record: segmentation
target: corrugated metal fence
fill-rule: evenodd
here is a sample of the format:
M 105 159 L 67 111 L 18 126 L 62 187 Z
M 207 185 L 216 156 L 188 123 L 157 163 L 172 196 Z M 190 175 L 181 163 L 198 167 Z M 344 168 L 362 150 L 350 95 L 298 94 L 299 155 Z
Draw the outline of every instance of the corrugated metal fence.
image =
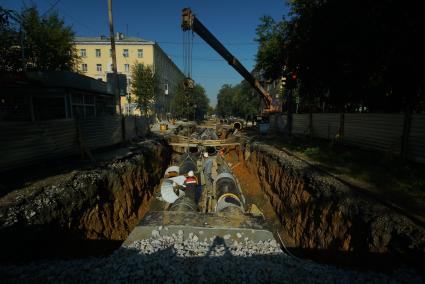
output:
M 128 140 L 138 137 L 144 137 L 149 131 L 149 123 L 147 119 L 138 117 L 103 116 L 85 120 L 77 121 L 72 119 L 68 119 L 28 122 L 0 122 L 0 172 L 37 163 L 41 161 L 75 155 L 80 153 L 80 142 L 84 143 L 86 147 L 92 150 L 121 143 L 123 139 L 122 132 L 124 125 L 125 129 L 125 139 Z
M 400 154 L 403 133 L 404 121 L 404 114 L 382 114 L 348 113 L 343 115 L 336 113 L 313 113 L 312 115 L 308 114 L 293 114 L 292 133 L 302 135 L 311 134 L 315 137 L 327 139 L 334 139 L 339 134 L 343 133 L 342 141 L 347 144 L 382 151 Z M 425 114 L 412 114 L 410 130 L 407 139 L 407 144 L 406 157 L 411 160 L 416 162 L 425 163 Z M 312 125 L 310 134 L 310 123 Z M 341 126 L 344 128 L 341 133 Z

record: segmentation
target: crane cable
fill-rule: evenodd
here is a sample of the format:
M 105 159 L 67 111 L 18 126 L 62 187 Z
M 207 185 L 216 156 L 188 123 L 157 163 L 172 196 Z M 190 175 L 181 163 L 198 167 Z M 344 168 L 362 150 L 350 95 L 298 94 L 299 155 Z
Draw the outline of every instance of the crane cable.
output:
M 186 30 L 182 30 L 183 43 L 183 60 L 184 74 L 186 78 L 186 79 L 191 80 L 192 72 L 192 60 L 193 40 L 193 36 L 194 38 L 193 31 L 190 29 Z M 189 122 L 191 111 L 190 106 L 189 101 L 190 103 L 190 95 L 191 91 L 190 89 L 188 90 L 183 90 L 185 91 L 186 99 L 186 103 L 187 119 Z M 187 151 L 189 151 L 189 131 L 188 134 L 188 142 Z
M 183 43 L 183 59 L 184 75 L 189 78 L 191 78 L 192 72 L 192 59 L 193 43 L 193 39 L 194 35 L 192 30 L 185 30 L 187 31 L 182 31 Z

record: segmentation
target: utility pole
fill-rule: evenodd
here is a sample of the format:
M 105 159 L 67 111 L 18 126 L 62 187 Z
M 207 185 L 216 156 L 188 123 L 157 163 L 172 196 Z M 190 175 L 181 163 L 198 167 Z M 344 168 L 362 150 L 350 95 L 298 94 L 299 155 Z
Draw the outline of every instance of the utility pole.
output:
M 114 29 L 113 25 L 112 8 L 112 0 L 108 0 L 108 12 L 109 20 L 110 36 L 112 55 L 112 69 L 113 73 L 114 91 L 115 99 L 116 111 L 120 116 L 121 114 L 121 103 L 119 89 L 119 84 L 117 70 L 117 66 L 116 53 L 115 44 Z

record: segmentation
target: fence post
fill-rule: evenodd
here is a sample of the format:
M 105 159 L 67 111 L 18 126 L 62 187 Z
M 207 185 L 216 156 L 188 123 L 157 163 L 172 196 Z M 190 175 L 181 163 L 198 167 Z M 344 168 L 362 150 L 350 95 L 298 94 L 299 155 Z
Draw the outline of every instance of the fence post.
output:
M 77 142 L 79 147 L 81 158 L 88 157 L 91 161 L 95 161 L 94 157 L 91 152 L 90 149 L 86 143 L 83 136 L 81 128 L 80 120 L 78 116 L 75 116 L 74 121 L 75 119 L 76 134 Z
M 308 126 L 310 138 L 314 137 L 313 136 L 313 114 L 311 110 L 310 109 L 309 116 L 309 124 Z
M 122 142 L 124 143 L 126 140 L 126 136 L 125 121 L 125 116 L 123 115 L 121 115 L 121 121 L 122 137 Z
M 342 143 L 343 143 L 345 132 L 345 114 L 343 111 L 340 115 L 340 121 L 339 128 L 338 132 L 339 136 L 338 140 Z
M 401 142 L 400 155 L 403 160 L 405 160 L 407 157 L 408 140 L 409 138 L 411 126 L 412 112 L 410 108 L 408 108 L 404 113 L 403 131 L 402 132 Z
M 292 125 L 293 121 L 292 116 L 292 101 L 293 91 L 291 90 L 289 90 L 288 101 L 288 107 L 287 120 L 287 124 L 288 136 L 291 136 L 292 134 Z

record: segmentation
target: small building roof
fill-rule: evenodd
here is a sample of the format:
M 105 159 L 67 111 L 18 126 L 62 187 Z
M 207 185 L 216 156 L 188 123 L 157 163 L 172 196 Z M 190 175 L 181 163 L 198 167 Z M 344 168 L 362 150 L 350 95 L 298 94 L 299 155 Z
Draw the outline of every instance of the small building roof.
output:
M 110 42 L 110 38 L 109 36 L 105 36 L 87 37 L 76 36 L 75 38 L 74 36 L 74 42 L 77 43 L 108 43 Z M 120 43 L 130 43 L 149 44 L 155 44 L 155 42 L 154 41 L 146 40 L 142 38 L 138 37 L 128 37 L 124 36 L 120 38 L 115 38 L 115 42 L 119 44 Z
M 3 86 L 22 86 L 32 84 L 48 87 L 58 87 L 76 89 L 100 93 L 109 95 L 113 95 L 112 91 L 108 88 L 107 83 L 81 74 L 67 71 L 34 71 L 30 72 L 6 73 L 1 73 L 0 80 Z

